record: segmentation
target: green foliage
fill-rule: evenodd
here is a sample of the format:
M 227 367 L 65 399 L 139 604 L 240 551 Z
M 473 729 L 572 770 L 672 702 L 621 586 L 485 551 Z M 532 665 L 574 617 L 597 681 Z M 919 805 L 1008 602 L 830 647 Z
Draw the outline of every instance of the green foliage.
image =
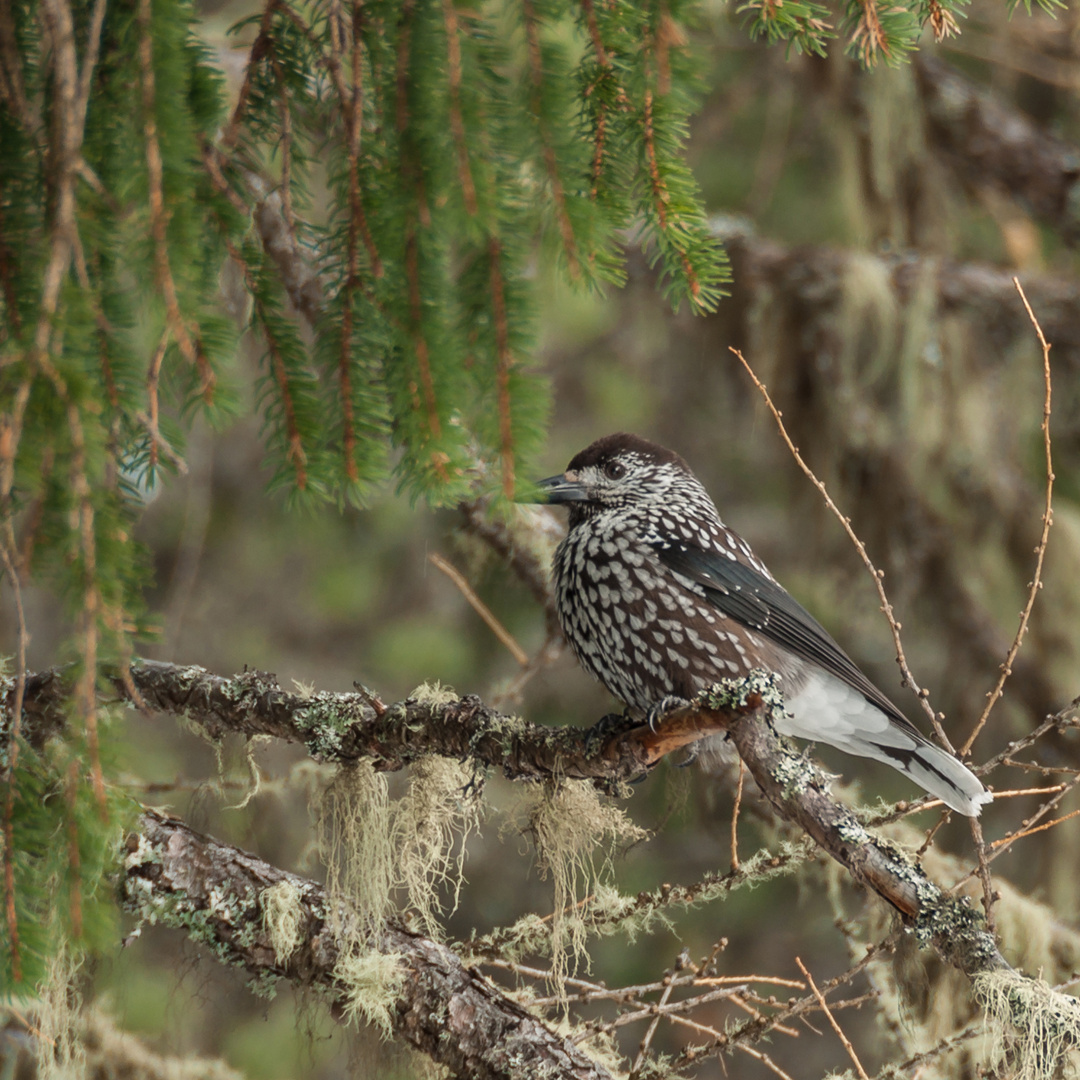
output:
M 89 785 L 81 781 L 88 750 L 80 739 L 67 742 L 52 741 L 40 755 L 21 740 L 14 782 L 15 799 L 12 826 L 16 889 L 13 896 L 17 926 L 18 949 L 11 948 L 10 927 L 5 916 L 0 940 L 0 1000 L 34 996 L 62 942 L 76 954 L 115 945 L 117 929 L 112 893 L 105 879 L 115 862 L 118 846 L 131 805 L 112 793 L 100 804 Z M 5 742 L 8 754 L 12 744 Z

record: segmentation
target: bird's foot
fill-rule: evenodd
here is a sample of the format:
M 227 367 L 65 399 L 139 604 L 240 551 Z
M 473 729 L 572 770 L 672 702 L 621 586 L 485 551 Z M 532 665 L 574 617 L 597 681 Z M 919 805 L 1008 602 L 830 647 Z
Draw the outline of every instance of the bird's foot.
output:
M 588 729 L 585 735 L 585 749 L 587 754 L 603 745 L 611 737 L 640 723 L 631 716 L 629 710 L 619 713 L 609 713 L 602 717 L 598 722 Z
M 688 706 L 689 702 L 685 699 L 676 695 L 667 695 L 649 709 L 645 718 L 651 731 L 656 732 L 658 726 L 665 714 L 679 708 Z
M 681 760 L 673 764 L 675 768 L 683 769 L 688 767 L 696 761 L 698 756 L 697 750 L 692 746 L 687 749 L 685 757 Z

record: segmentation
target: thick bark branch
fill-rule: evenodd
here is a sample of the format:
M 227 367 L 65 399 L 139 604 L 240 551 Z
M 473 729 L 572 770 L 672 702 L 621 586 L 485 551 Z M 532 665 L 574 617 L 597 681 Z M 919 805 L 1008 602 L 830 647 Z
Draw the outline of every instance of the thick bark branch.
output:
M 181 929 L 206 946 L 224 963 L 241 966 L 263 981 L 279 979 L 325 990 L 338 1017 L 344 1015 L 351 991 L 338 966 L 345 945 L 328 920 L 327 895 L 317 883 L 285 872 L 245 852 L 197 833 L 181 821 L 147 810 L 126 842 L 127 853 L 120 891 L 125 907 L 141 918 Z M 399 976 L 391 1022 L 395 1034 L 457 1075 L 484 1080 L 515 1080 L 529 1075 L 559 1080 L 605 1080 L 611 1074 L 501 992 L 488 978 L 469 968 L 447 947 L 391 924 L 369 946 L 379 953 L 398 957 Z M 269 888 L 291 884 L 298 908 L 297 948 L 284 963 L 278 959 L 264 916 L 263 898 Z
M 265 735 L 304 745 L 318 759 L 348 763 L 367 757 L 381 770 L 397 770 L 428 754 L 471 759 L 502 770 L 509 779 L 589 779 L 613 785 L 638 777 L 665 755 L 718 729 L 718 722 L 703 715 L 688 716 L 654 732 L 637 721 L 606 718 L 591 729 L 546 727 L 497 712 L 474 696 L 422 692 L 387 707 L 372 692 L 296 694 L 282 690 L 273 675 L 253 671 L 226 678 L 197 667 L 142 660 L 130 667 L 130 681 L 114 677 L 113 688 L 123 701 L 168 714 L 185 716 L 215 740 L 231 733 L 243 736 Z M 28 676 L 23 730 L 33 746 L 62 728 L 70 686 L 63 670 L 53 669 Z M 5 747 L 6 731 L 0 728 L 0 753 Z M 5 703 L 9 711 L 13 697 L 9 692 Z
M 1080 237 L 1080 201 L 1080 155 L 1075 147 L 1047 132 L 1017 110 L 1006 106 L 929 52 L 917 53 L 914 68 L 934 140 L 956 165 L 961 174 L 974 185 L 993 184 L 1027 207 L 1034 215 L 1057 230 L 1065 241 L 1074 246 Z
M 591 729 L 550 729 L 498 714 L 475 697 L 417 695 L 387 708 L 372 693 L 295 695 L 280 690 L 272 676 L 253 672 L 227 679 L 198 668 L 142 662 L 131 669 L 132 682 L 149 706 L 188 717 L 216 739 L 230 731 L 247 736 L 265 734 L 305 744 L 314 755 L 341 762 L 374 757 L 377 767 L 394 770 L 426 754 L 467 757 L 518 779 L 591 779 L 612 788 L 680 746 L 725 729 L 743 761 L 779 815 L 805 831 L 859 882 L 890 903 L 923 945 L 932 944 L 943 959 L 973 980 L 984 974 L 1010 971 L 982 917 L 966 901 L 948 896 L 903 850 L 864 827 L 853 813 L 828 795 L 829 778 L 778 737 L 766 717 L 782 705 L 774 677 L 760 673 L 719 683 L 694 703 L 669 711 L 654 730 L 630 720 L 603 721 Z M 290 877 L 232 849 L 200 837 L 203 853 L 172 850 L 189 844 L 190 830 L 152 815 L 144 821 L 144 830 L 170 827 L 179 841 L 155 832 L 146 842 L 176 858 L 176 890 L 211 895 L 219 868 L 217 856 L 265 883 L 248 889 L 253 902 L 261 889 Z M 34 741 L 39 724 L 54 725 L 63 708 L 65 683 L 53 672 L 28 679 L 24 732 Z M 176 922 L 200 938 L 242 952 L 243 963 L 259 959 L 244 943 L 250 935 L 226 918 L 206 931 L 184 916 Z M 158 859 L 137 858 L 152 911 Z M 290 961 L 290 977 L 310 980 L 313 958 Z M 1063 1010 L 1076 1012 L 1074 1027 L 1080 1041 L 1080 1006 L 1060 995 Z M 13 689 L 4 698 L 9 720 Z M 123 696 L 123 681 L 114 681 Z

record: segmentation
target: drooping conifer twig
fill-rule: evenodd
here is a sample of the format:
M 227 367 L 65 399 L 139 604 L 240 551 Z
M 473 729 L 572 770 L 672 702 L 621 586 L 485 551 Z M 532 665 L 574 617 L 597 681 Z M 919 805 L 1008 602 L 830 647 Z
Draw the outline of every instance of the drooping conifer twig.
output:
M 1041 427 L 1046 470 L 1045 501 L 1040 538 L 1035 548 L 1036 561 L 1026 603 L 1021 613 L 1017 631 L 1004 662 L 1000 666 L 999 677 L 974 728 L 960 750 L 960 756 L 966 755 L 988 720 L 991 711 L 1002 694 L 1005 683 L 1012 673 L 1012 667 L 1026 633 L 1036 598 L 1042 587 L 1042 573 L 1053 516 L 1053 495 L 1054 477 L 1050 426 L 1052 394 L 1050 355 L 1051 346 L 1047 341 L 1018 279 L 1014 276 L 1013 281 L 1033 326 L 1042 350 L 1044 397 Z
M 458 172 L 464 206 L 469 217 L 475 217 L 478 211 L 476 191 L 471 168 L 466 134 L 461 105 L 461 92 L 463 77 L 461 47 L 457 14 L 454 0 L 442 0 L 442 6 L 447 46 L 447 71 L 449 91 L 449 120 L 458 162 Z
M 653 211 L 656 215 L 660 233 L 666 237 L 675 231 L 676 223 L 670 221 L 668 207 L 669 198 L 666 185 L 660 171 L 659 156 L 657 152 L 654 112 L 654 79 L 651 60 L 655 45 L 651 34 L 647 33 L 644 45 L 645 75 L 645 85 L 643 103 L 643 136 L 646 155 Z M 687 251 L 676 241 L 672 242 L 678 247 L 681 264 L 686 277 L 690 300 L 695 309 L 699 309 L 701 302 L 701 285 Z
M 150 438 L 150 465 L 155 468 L 158 463 L 158 452 L 160 436 L 159 425 L 159 399 L 158 392 L 160 379 L 161 367 L 167 350 L 170 327 L 166 326 L 152 355 L 146 378 L 148 409 L 146 416 L 146 425 Z
M 493 235 L 488 241 L 493 319 L 495 331 L 497 360 L 496 369 L 497 407 L 499 419 L 500 443 L 500 466 L 502 474 L 502 488 L 504 496 L 508 499 L 514 498 L 515 486 L 514 452 L 510 392 L 510 372 L 514 361 L 509 342 L 509 328 L 506 308 L 505 287 L 502 267 L 501 248 L 498 238 Z
M 226 248 L 233 261 L 240 267 L 257 313 L 260 325 L 270 359 L 271 372 L 278 388 L 285 424 L 285 432 L 288 445 L 287 458 L 294 470 L 294 481 L 298 490 L 303 491 L 307 485 L 307 457 L 296 413 L 296 406 L 282 349 L 273 332 L 254 273 L 240 251 L 230 240 L 226 239 Z
M 280 6 L 277 0 L 265 0 L 260 26 L 250 50 L 244 74 L 230 120 L 222 136 L 221 145 L 226 150 L 232 150 L 238 142 L 258 65 L 262 61 L 271 45 L 270 29 L 274 13 Z
M 532 0 L 520 0 L 525 31 L 531 88 L 532 113 L 537 127 L 560 234 L 571 277 L 576 280 L 581 277 L 581 268 L 577 253 L 577 246 L 572 223 L 568 213 L 565 189 L 560 175 L 558 157 L 542 101 L 546 74 L 544 70 L 538 18 Z
M 151 226 L 157 284 L 165 304 L 168 324 L 186 361 L 199 372 L 202 394 L 207 404 L 212 402 L 216 377 L 200 345 L 192 338 L 181 310 L 170 263 L 167 223 L 168 219 L 164 196 L 164 171 L 157 131 L 151 0 L 138 0 L 136 20 L 139 28 L 138 56 L 140 68 L 143 120 Z
M 855 548 L 874 582 L 881 606 L 889 625 L 896 651 L 896 657 L 904 682 L 916 695 L 943 745 L 952 752 L 953 747 L 940 722 L 938 715 L 928 701 L 928 694 L 920 688 L 909 668 L 900 637 L 901 624 L 897 621 L 883 584 L 884 572 L 876 568 L 862 542 L 852 527 L 850 519 L 842 513 L 830 496 L 824 484 L 805 461 L 788 433 L 780 411 L 773 402 L 766 388 L 740 350 L 730 347 L 730 352 L 739 360 L 762 396 L 777 425 L 781 437 L 798 466 L 820 493 L 826 505 L 837 519 Z
M 342 121 L 347 135 L 348 179 L 348 208 L 349 214 L 347 234 L 346 275 L 342 293 L 342 322 L 338 372 L 342 414 L 342 449 L 346 479 L 354 484 L 358 477 L 355 455 L 356 441 L 351 373 L 355 295 L 359 284 L 359 235 L 363 211 L 359 182 L 361 127 L 363 111 L 363 91 L 361 49 L 359 34 L 359 9 L 354 6 L 353 29 L 351 48 L 351 93 L 348 100 L 342 100 Z M 335 14 L 331 13 L 332 56 L 338 60 L 341 47 Z
M 876 0 L 859 0 L 862 11 L 851 37 L 851 44 L 860 50 L 863 66 L 872 67 L 879 51 L 887 60 L 891 54 L 888 39 L 881 24 Z
M 410 216 L 405 245 L 405 259 L 409 293 L 410 326 L 413 343 L 413 351 L 418 368 L 429 434 L 433 439 L 439 439 L 442 434 L 428 344 L 424 329 L 419 266 L 419 241 L 415 219 L 410 211 Z M 413 411 L 421 412 L 421 404 L 413 383 Z
M 597 117 L 594 135 L 594 149 L 591 170 L 590 197 L 594 202 L 598 196 L 599 182 L 602 174 L 606 147 L 607 105 L 602 99 L 597 109 Z M 595 58 L 605 78 L 610 78 L 612 74 L 611 62 L 601 37 L 593 0 L 581 0 L 581 6 L 585 19 Z M 625 103 L 625 94 L 620 86 L 619 92 Z

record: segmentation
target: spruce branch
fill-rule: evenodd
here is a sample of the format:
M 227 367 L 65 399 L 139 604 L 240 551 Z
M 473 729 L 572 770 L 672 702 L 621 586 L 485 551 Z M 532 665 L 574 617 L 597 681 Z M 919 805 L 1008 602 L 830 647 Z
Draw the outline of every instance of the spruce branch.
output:
M 179 298 L 170 263 L 170 249 L 167 230 L 168 216 L 163 189 L 164 167 L 158 135 L 154 61 L 153 50 L 151 0 L 138 0 L 137 21 L 139 29 L 138 56 L 140 66 L 144 140 L 149 189 L 149 201 L 157 285 L 165 302 L 168 324 L 186 361 L 199 372 L 201 394 L 207 404 L 212 403 L 216 376 L 197 338 L 192 336 L 180 307 Z M 150 417 L 157 417 L 156 393 L 157 377 L 154 373 L 150 407 Z
M 454 0 L 442 0 L 442 6 L 447 46 L 447 70 L 449 89 L 449 118 L 457 156 L 459 180 L 466 212 L 471 218 L 478 214 L 477 196 L 471 168 L 466 134 L 461 105 L 463 73 L 462 68 L 462 54 L 458 19 Z
M 543 100 L 545 85 L 552 75 L 546 72 L 540 38 L 539 21 L 533 0 L 521 0 L 521 8 L 526 37 L 531 95 L 531 110 L 537 126 L 542 155 L 550 187 L 558 227 L 571 278 L 577 281 L 583 273 L 578 256 L 574 228 L 569 215 L 565 190 L 560 171 L 559 159 L 548 120 L 548 111 Z

